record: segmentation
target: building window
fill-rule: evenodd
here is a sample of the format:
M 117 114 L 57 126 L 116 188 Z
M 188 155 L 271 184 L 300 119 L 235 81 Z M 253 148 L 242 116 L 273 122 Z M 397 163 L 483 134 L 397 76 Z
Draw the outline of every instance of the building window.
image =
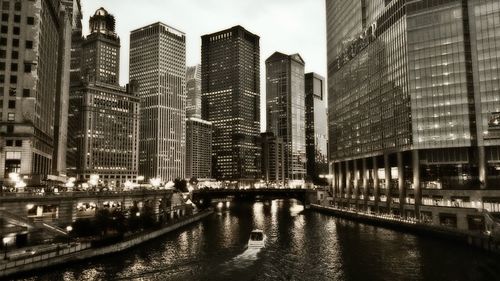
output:
M 8 125 L 7 128 L 7 133 L 11 133 L 10 134 L 14 133 L 14 126 L 12 125 Z
M 17 71 L 18 69 L 18 64 L 16 63 L 12 63 L 11 66 L 11 71 Z
M 20 2 L 16 2 L 14 6 L 15 11 L 21 11 L 22 5 L 22 3 Z
M 21 16 L 19 15 L 14 15 L 14 22 L 16 23 L 20 23 L 21 21 Z
M 0 62 L 0 71 L 6 70 L 5 69 L 5 62 Z
M 27 17 L 27 24 L 30 25 L 34 25 L 34 17 Z
M 8 147 L 12 147 L 14 145 L 14 141 L 12 140 L 6 140 L 6 146 Z
M 30 89 L 23 89 L 23 97 L 30 97 Z
M 28 49 L 32 49 L 33 47 L 33 41 L 27 40 L 25 43 L 25 48 Z
M 0 83 L 4 83 L 5 81 L 5 76 L 4 75 L 0 75 Z
M 6 10 L 8 11 L 10 7 L 9 3 L 8 1 L 4 1 L 2 4 L 2 10 Z
M 8 108 L 11 109 L 15 109 L 16 105 L 16 101 L 14 100 L 9 100 L 8 103 Z
M 4 50 L 0 50 L 0 58 L 5 58 L 6 56 L 6 51 Z
M 11 75 L 10 78 L 10 83 L 13 84 L 17 84 L 17 76 L 15 75 Z
M 9 18 L 9 14 L 4 14 L 6 13 L 2 14 L 2 18 L 1 16 L 2 21 L 7 22 Z
M 15 121 L 15 113 L 8 113 L 8 121 Z
M 0 29 L 0 32 L 4 34 L 8 33 L 8 26 L 6 26 L 2 25 Z
M 13 47 L 19 47 L 19 39 L 13 39 L 12 43 Z
M 10 88 L 9 91 L 9 96 L 14 97 L 16 96 L 16 88 Z
M 15 35 L 19 35 L 20 33 L 20 28 L 18 27 L 14 27 L 13 30 L 13 34 Z
M 0 45 L 2 46 L 6 46 L 7 44 L 7 38 L 2 38 L 4 37 L 0 38 Z
M 18 59 L 19 55 L 18 51 L 12 51 L 12 59 Z
M 15 146 L 18 147 L 22 147 L 22 140 L 16 140 L 15 142 Z
M 32 65 L 29 63 L 25 63 L 24 66 L 24 72 L 27 73 L 31 73 L 32 69 Z

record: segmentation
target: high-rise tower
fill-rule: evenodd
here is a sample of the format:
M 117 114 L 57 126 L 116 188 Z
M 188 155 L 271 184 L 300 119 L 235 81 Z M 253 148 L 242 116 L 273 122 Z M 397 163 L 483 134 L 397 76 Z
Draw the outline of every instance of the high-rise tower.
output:
M 70 59 L 64 51 L 70 44 L 67 34 L 72 30 L 70 17 L 62 6 L 60 1 L 36 1 L 2 1 L 1 6 L 0 55 L 0 131 L 0 179 L 10 185 L 16 184 L 7 180 L 9 173 L 17 173 L 29 184 L 40 184 L 43 180 L 54 179 L 48 177 L 54 172 L 63 174 L 65 169 L 56 162 L 61 160 L 59 146 L 64 147 L 64 139 L 55 139 L 65 134 L 65 117 L 58 104 L 67 102 L 68 86 L 68 77 L 64 75 L 70 69 L 63 69 L 69 65 L 65 62 Z
M 258 140 L 260 136 L 260 56 L 259 37 L 249 32 L 239 25 L 229 29 L 202 36 L 202 111 L 203 119 L 212 122 L 214 127 L 213 146 L 213 172 L 212 176 L 220 180 L 234 181 L 244 185 L 253 184 L 260 176 L 260 146 Z
M 284 157 L 285 167 L 285 178 L 289 186 L 303 185 L 306 175 L 306 163 L 305 98 L 304 71 L 305 63 L 299 54 L 287 55 L 276 52 L 266 60 L 266 75 L 267 131 L 282 139 L 285 147 L 285 153 Z
M 81 41 L 76 35 L 76 43 L 73 55 L 72 79 L 70 95 L 69 125 L 70 129 L 68 145 L 68 172 L 81 180 L 88 181 L 92 175 L 97 175 L 102 183 L 112 188 L 123 188 L 126 182 L 135 182 L 138 172 L 139 100 L 137 82 L 133 81 L 126 88 L 120 87 L 118 79 L 119 75 L 120 40 L 114 31 L 115 18 L 103 8 L 99 8 L 90 19 L 90 34 Z M 81 53 L 75 48 L 82 47 Z M 78 68 L 78 58 L 82 59 Z M 78 35 L 78 29 L 73 34 Z
M 138 81 L 140 85 L 141 110 L 140 155 L 140 173 L 147 178 L 159 178 L 166 181 L 185 177 L 186 125 L 186 93 L 185 89 L 186 67 L 186 39 L 184 33 L 163 23 L 155 23 L 131 32 L 130 41 L 130 78 Z
M 500 183 L 500 101 L 498 97 L 500 86 L 498 45 L 491 43 L 500 39 L 500 24 L 493 19 L 500 17 L 500 8 L 497 0 L 471 1 L 452 0 L 444 1 L 365 0 L 361 1 L 327 0 L 328 76 L 329 129 L 331 163 L 335 193 L 339 205 L 356 206 L 360 203 L 368 209 L 380 212 L 398 214 L 453 227 L 466 227 L 467 217 L 475 219 L 476 208 L 499 211 L 500 207 L 500 194 L 494 190 Z

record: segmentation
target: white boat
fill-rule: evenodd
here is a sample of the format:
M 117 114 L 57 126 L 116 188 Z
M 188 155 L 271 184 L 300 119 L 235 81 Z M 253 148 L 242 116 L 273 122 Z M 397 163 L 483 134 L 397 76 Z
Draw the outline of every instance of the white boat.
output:
M 265 235 L 262 230 L 261 230 L 256 229 L 251 232 L 248 244 L 248 248 L 263 248 L 265 245 L 266 236 Z

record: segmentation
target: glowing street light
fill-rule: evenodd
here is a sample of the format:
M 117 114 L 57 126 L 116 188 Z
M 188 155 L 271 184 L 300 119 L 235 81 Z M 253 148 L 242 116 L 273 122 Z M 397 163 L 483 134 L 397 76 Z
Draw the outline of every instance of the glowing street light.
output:
M 161 184 L 161 179 L 157 178 L 152 178 L 154 179 L 150 179 L 150 183 L 154 188 L 158 188 Z
M 90 178 L 88 182 L 91 186 L 97 186 L 98 184 L 99 179 L 99 175 L 95 174 L 91 174 L 93 175 L 90 175 Z

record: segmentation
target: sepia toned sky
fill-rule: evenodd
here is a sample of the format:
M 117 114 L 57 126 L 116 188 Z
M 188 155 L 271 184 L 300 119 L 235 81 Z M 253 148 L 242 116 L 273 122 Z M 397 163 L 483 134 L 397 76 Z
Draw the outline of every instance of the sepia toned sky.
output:
M 126 84 L 128 80 L 129 42 L 130 31 L 143 26 L 159 21 L 176 28 L 186 33 L 187 43 L 186 50 L 187 66 L 194 65 L 201 62 L 201 41 L 200 36 L 228 28 L 238 24 L 261 37 L 261 130 L 265 129 L 265 71 L 264 62 L 275 50 L 288 54 L 299 53 L 306 62 L 306 72 L 315 72 L 326 77 L 326 49 L 325 0 L 81 0 L 84 16 L 83 23 L 85 36 L 88 32 L 88 19 L 98 8 L 103 7 L 116 17 L 117 32 L 121 39 L 121 73 L 120 84 Z

